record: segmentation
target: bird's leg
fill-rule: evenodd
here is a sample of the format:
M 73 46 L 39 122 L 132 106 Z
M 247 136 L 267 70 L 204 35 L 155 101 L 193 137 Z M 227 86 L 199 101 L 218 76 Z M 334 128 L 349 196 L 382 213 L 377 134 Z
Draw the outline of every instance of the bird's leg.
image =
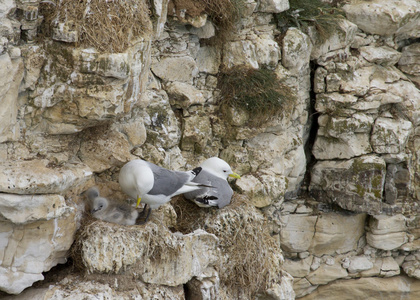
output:
M 137 199 L 137 203 L 136 208 L 140 205 L 141 199 L 140 195 Z
M 150 215 L 152 209 L 147 207 L 147 205 L 146 203 L 143 209 L 139 214 L 136 223 L 138 225 L 142 225 L 146 223 L 147 222 Z M 139 221 L 140 218 L 144 218 L 144 220 L 143 221 Z M 144 217 L 144 216 L 146 213 L 147 213 L 147 214 L 145 218 Z M 146 212 L 146 208 L 147 210 L 147 212 Z
M 138 216 L 143 218 L 146 212 L 146 209 L 148 205 L 146 203 L 145 206 L 144 206 L 142 211 L 140 212 Z

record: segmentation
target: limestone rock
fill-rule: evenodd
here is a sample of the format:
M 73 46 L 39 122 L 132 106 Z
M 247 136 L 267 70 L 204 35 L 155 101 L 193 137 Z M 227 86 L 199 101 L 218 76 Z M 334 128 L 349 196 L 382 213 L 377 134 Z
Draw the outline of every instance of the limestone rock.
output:
M 92 171 L 86 165 L 79 163 L 71 163 L 58 167 L 49 164 L 49 161 L 40 159 L 42 160 L 16 161 L 13 162 L 5 161 L 0 164 L 3 171 L 0 175 L 0 192 L 19 194 L 59 194 L 74 186 L 82 184 L 92 177 Z
M 186 298 L 193 300 L 220 300 L 219 281 L 219 277 L 217 272 L 214 268 L 209 268 L 201 275 L 194 278 L 187 283 L 187 289 Z
M 271 68 L 275 68 L 278 64 L 281 57 L 280 49 L 277 43 L 273 39 L 266 37 L 268 38 L 257 37 L 254 42 L 256 49 L 257 61 L 260 66 L 267 66 Z
M 153 73 L 164 81 L 177 81 L 192 84 L 193 78 L 197 76 L 198 72 L 198 67 L 196 63 L 192 57 L 188 56 L 183 56 L 177 57 L 167 56 L 169 57 L 164 57 L 159 60 L 154 60 L 151 66 L 151 69 Z
M 353 41 L 357 30 L 357 26 L 347 20 L 343 19 L 336 20 L 337 26 L 335 26 L 335 30 L 328 34 L 329 35 L 325 38 L 320 39 L 318 31 L 313 27 L 309 27 L 308 34 L 310 37 L 313 45 L 311 53 L 311 60 L 317 59 L 328 52 L 344 48 L 350 45 Z
M 254 44 L 250 41 L 246 40 L 236 41 L 228 42 L 224 45 L 223 52 L 223 56 L 222 62 L 227 68 L 231 68 L 237 66 L 243 65 L 257 69 L 259 66 L 257 59 L 256 48 Z
M 93 300 L 99 297 L 106 299 L 151 299 L 162 300 L 166 299 L 181 300 L 185 299 L 183 286 L 173 287 L 146 285 L 138 281 L 135 283 L 127 285 L 131 280 L 123 277 L 116 277 L 111 280 L 110 278 L 104 278 L 88 280 L 83 281 L 76 277 L 71 275 L 58 282 L 45 287 L 39 288 L 32 288 L 25 291 L 19 295 L 15 296 L 6 297 L 5 300 L 24 300 L 35 299 L 39 300 L 60 299 L 78 299 Z
M 23 63 L 22 59 L 11 60 L 11 59 L 8 53 L 0 55 L 0 129 L 0 142 L 15 140 L 17 139 L 16 134 L 18 130 L 17 126 L 18 104 L 18 96 L 19 86 L 23 78 L 24 72 Z
M 308 251 L 311 245 L 314 234 L 314 230 L 316 222 L 318 217 L 314 216 L 302 215 L 288 215 L 282 217 L 282 221 L 285 225 L 280 234 L 281 240 L 281 246 L 283 250 L 290 252 L 301 252 Z
M 410 45 L 403 48 L 402 50 L 402 54 L 400 60 L 398 61 L 398 65 L 399 69 L 403 71 L 403 72 L 411 75 L 420 76 L 420 43 L 415 43 Z
M 298 298 L 300 298 L 311 293 L 315 290 L 317 289 L 318 285 L 313 285 L 305 278 L 300 278 L 302 279 L 294 280 L 293 289 L 295 290 L 297 299 Z
M 398 120 L 394 119 L 380 117 L 376 119 L 375 124 L 373 128 L 371 140 L 372 146 L 376 153 L 393 153 L 395 154 L 403 151 L 409 136 L 412 130 L 412 123 L 409 121 L 401 119 Z
M 80 158 L 92 171 L 97 173 L 102 172 L 114 166 L 121 166 L 129 160 L 135 159 L 135 157 L 130 153 L 131 147 L 125 135 L 115 130 L 100 130 L 103 128 L 95 128 L 91 130 L 88 130 L 90 139 L 87 139 L 81 143 L 80 152 Z
M 413 279 L 403 276 L 395 276 L 397 277 L 385 278 L 372 277 L 368 278 L 363 278 L 356 280 L 338 280 L 328 285 L 320 287 L 313 293 L 302 298 L 302 300 L 323 299 L 327 300 L 338 299 L 338 298 L 348 300 L 357 298 L 364 299 L 378 299 L 378 291 L 381 291 L 381 294 L 392 299 L 392 298 L 404 296 L 410 299 L 415 299 L 420 296 L 420 284 L 418 280 Z
M 289 2 L 286 0 L 262 0 L 258 8 L 259 11 L 267 13 L 279 13 L 281 12 L 289 9 Z
M 204 152 L 206 147 L 207 143 L 211 137 L 211 125 L 210 120 L 208 116 L 201 116 L 196 114 L 186 118 L 183 130 L 183 134 L 181 144 L 181 150 L 187 150 L 192 151 L 196 153 L 200 153 Z
M 367 61 L 385 66 L 392 66 L 396 64 L 399 60 L 401 57 L 401 53 L 391 48 L 384 46 L 382 47 L 366 46 L 360 48 L 361 54 Z
M 371 269 L 373 266 L 373 264 L 367 257 L 363 256 L 358 256 L 350 258 L 350 263 L 348 268 L 347 269 L 349 273 L 358 273 L 367 270 Z
M 349 4 L 344 6 L 343 9 L 346 13 L 347 19 L 354 23 L 365 32 L 372 34 L 377 34 L 383 36 L 389 36 L 396 34 L 398 39 L 404 39 L 418 37 L 420 33 L 418 28 L 416 28 L 420 13 L 420 8 L 416 0 L 403 0 L 405 1 L 392 0 L 385 3 L 379 0 L 375 0 L 368 3 L 366 2 L 353 1 Z M 398 6 L 398 10 L 394 9 Z
M 330 212 L 319 216 L 315 226 L 315 230 L 309 251 L 315 255 L 320 256 L 327 254 L 344 253 L 357 249 L 359 239 L 364 235 L 364 227 L 366 216 L 365 214 L 361 214 L 349 215 Z M 351 227 L 351 231 L 347 230 Z
M 406 222 L 406 218 L 401 214 L 397 214 L 393 216 L 377 215 L 371 216 L 369 220 L 369 230 L 374 234 L 380 235 L 383 234 L 399 232 L 403 232 L 407 230 Z
M 200 90 L 189 84 L 181 82 L 173 82 L 166 85 L 166 90 L 168 94 L 170 103 L 171 105 L 185 109 L 189 108 L 192 105 L 203 105 L 205 101 L 204 97 Z
M 48 271 L 54 266 L 60 263 L 65 263 L 67 258 L 67 251 L 73 243 L 76 224 L 74 209 L 64 206 L 62 198 L 61 202 L 55 211 L 51 211 L 47 216 L 41 216 L 38 209 L 38 215 L 31 216 L 27 209 L 15 214 L 14 219 L 21 222 L 25 220 L 30 223 L 22 224 L 15 224 L 8 222 L 1 222 L 0 233 L 5 242 L 0 247 L 0 290 L 4 291 L 11 294 L 18 294 L 35 282 L 44 279 L 42 273 Z M 34 220 L 37 217 L 41 218 Z
M 56 27 L 53 28 L 52 37 L 53 40 L 69 43 L 77 43 L 79 40 L 79 34 L 75 26 L 74 22 L 70 21 L 66 22 L 61 22 L 56 24 Z
M 289 71 L 297 73 L 308 67 L 312 45 L 308 36 L 299 30 L 295 28 L 289 28 L 286 33 L 285 37 L 283 38 L 282 59 L 282 63 Z
M 312 171 L 312 179 L 310 185 L 310 190 L 320 202 L 333 202 L 345 209 L 358 212 L 379 213 L 382 208 L 382 197 L 386 171 L 386 166 L 385 162 L 382 158 L 372 155 L 368 155 L 345 161 L 321 161 L 317 162 Z
M 216 74 L 218 73 L 221 60 L 220 52 L 214 47 L 208 46 L 204 46 L 199 48 L 196 59 L 197 65 L 200 72 L 203 72 L 211 74 Z
M 21 195 L 1 193 L 0 196 L 0 217 L 2 221 L 6 221 L 16 224 L 25 224 L 40 220 L 49 220 L 58 218 L 66 214 L 68 214 L 73 210 L 66 205 L 64 197 L 55 194 L 37 195 Z
M 312 263 L 312 257 L 306 257 L 308 258 L 298 260 L 286 259 L 283 265 L 283 268 L 291 275 L 295 278 L 297 277 L 299 278 L 306 277 L 310 272 L 310 267 Z
M 400 267 L 393 257 L 386 257 L 382 259 L 382 262 L 380 274 L 381 277 L 391 277 L 396 276 L 400 274 Z
M 369 231 L 366 235 L 367 241 L 369 245 L 375 248 L 385 250 L 392 250 L 396 249 L 400 247 L 405 243 L 408 242 L 408 238 L 406 233 L 404 232 L 397 232 L 377 235 L 370 232 Z
M 210 20 L 206 19 L 206 21 L 204 25 L 200 27 L 195 27 L 195 26 L 190 29 L 190 32 L 197 35 L 199 39 L 208 39 L 216 35 L 216 29 L 212 22 Z
M 312 272 L 305 278 L 313 285 L 326 284 L 332 281 L 334 281 L 341 278 L 347 277 L 348 275 L 347 271 L 341 267 L 341 263 L 335 262 L 331 265 L 325 264 L 323 264 L 317 269 L 313 272 Z
M 91 273 L 108 273 L 117 274 L 123 270 L 131 270 L 129 273 L 147 283 L 175 286 L 184 284 L 196 276 L 200 276 L 206 268 L 214 264 L 217 257 L 217 239 L 214 235 L 198 230 L 190 234 L 171 233 L 166 227 L 160 226 L 148 221 L 143 230 L 139 230 L 137 226 L 116 226 L 97 221 L 84 229 L 84 239 L 78 241 L 80 249 L 80 259 L 87 270 Z

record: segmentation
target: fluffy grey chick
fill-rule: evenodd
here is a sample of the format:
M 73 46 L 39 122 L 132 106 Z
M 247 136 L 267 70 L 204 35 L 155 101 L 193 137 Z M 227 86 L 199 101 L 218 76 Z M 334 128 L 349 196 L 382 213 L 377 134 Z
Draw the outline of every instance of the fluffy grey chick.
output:
M 104 197 L 100 197 L 98 189 L 96 187 L 92 187 L 86 191 L 86 195 L 90 202 L 92 216 L 98 219 L 109 222 L 116 223 L 122 225 L 134 225 L 138 216 L 138 213 L 136 209 L 124 203 L 119 203 L 111 201 Z

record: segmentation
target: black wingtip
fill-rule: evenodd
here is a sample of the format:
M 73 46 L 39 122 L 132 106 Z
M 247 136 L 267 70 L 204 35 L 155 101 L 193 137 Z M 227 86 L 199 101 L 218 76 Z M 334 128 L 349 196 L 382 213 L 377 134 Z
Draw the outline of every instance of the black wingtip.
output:
M 202 168 L 200 167 L 196 167 L 198 168 L 194 168 L 191 172 L 196 176 L 202 171 Z

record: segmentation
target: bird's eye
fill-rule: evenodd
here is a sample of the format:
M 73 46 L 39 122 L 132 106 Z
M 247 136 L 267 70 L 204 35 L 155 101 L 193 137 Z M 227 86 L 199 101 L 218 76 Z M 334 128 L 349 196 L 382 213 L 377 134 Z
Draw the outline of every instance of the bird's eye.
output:
M 226 173 L 227 171 L 228 170 L 224 170 L 222 171 Z

